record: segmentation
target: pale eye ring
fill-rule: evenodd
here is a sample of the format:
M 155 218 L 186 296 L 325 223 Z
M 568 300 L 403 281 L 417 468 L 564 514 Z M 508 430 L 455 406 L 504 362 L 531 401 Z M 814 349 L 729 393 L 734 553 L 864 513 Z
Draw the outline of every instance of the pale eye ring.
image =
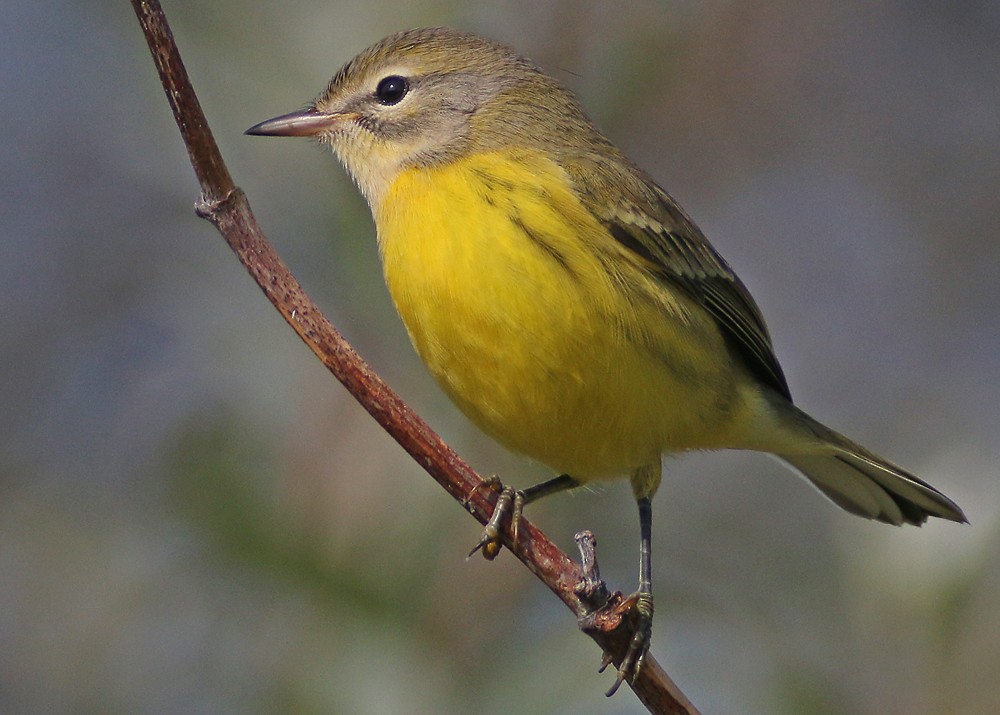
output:
M 406 95 L 410 88 L 409 82 L 407 78 L 399 75 L 390 75 L 379 81 L 375 91 L 375 97 L 382 105 L 394 105 L 401 101 Z

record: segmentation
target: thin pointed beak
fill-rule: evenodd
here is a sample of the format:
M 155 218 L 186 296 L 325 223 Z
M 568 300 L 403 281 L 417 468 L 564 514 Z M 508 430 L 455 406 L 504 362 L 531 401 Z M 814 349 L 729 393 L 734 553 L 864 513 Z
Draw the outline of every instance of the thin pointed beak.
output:
M 316 136 L 332 128 L 349 115 L 340 113 L 325 113 L 313 108 L 283 115 L 267 120 L 253 126 L 245 131 L 245 135 L 303 137 Z

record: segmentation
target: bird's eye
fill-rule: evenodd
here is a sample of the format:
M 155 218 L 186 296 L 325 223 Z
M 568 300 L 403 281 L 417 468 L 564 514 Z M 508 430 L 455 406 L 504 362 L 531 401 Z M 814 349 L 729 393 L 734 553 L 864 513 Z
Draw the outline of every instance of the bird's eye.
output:
M 382 105 L 394 105 L 401 101 L 408 92 L 410 88 L 407 78 L 400 76 L 393 75 L 384 78 L 379 82 L 375 91 L 375 97 Z

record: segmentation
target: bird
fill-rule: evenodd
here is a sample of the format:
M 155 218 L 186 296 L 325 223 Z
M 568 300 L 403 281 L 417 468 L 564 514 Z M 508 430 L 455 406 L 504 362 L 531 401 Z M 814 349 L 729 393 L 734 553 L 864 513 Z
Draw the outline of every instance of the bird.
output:
M 966 523 L 961 507 L 928 483 L 817 421 L 795 406 L 761 311 L 742 281 L 679 204 L 596 127 L 572 92 L 511 47 L 465 31 L 435 26 L 390 34 L 347 62 L 307 108 L 264 121 L 245 131 L 250 135 L 312 137 L 333 151 L 370 206 L 386 285 L 417 353 L 446 394 L 471 421 L 506 447 L 551 467 L 558 476 L 524 490 L 505 489 L 477 547 L 487 556 L 499 551 L 501 517 L 511 516 L 514 537 L 523 506 L 544 496 L 608 478 L 627 477 L 639 511 L 640 559 L 638 586 L 632 598 L 636 624 L 609 695 L 640 672 L 652 634 L 651 501 L 661 481 L 663 456 L 697 450 L 740 449 L 774 454 L 849 513 L 895 525 L 920 525 L 930 517 Z

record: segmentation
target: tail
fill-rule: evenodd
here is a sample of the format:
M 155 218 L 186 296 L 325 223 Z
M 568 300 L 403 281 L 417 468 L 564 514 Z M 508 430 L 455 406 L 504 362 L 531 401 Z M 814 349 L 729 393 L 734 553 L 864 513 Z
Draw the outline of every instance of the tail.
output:
M 789 406 L 793 412 L 791 416 L 798 427 L 806 427 L 824 448 L 824 454 L 779 454 L 775 455 L 797 470 L 837 505 L 854 514 L 894 525 L 911 524 L 920 526 L 930 517 L 937 517 L 961 523 L 968 523 L 960 507 L 942 493 L 912 474 L 826 427 L 795 407 Z

